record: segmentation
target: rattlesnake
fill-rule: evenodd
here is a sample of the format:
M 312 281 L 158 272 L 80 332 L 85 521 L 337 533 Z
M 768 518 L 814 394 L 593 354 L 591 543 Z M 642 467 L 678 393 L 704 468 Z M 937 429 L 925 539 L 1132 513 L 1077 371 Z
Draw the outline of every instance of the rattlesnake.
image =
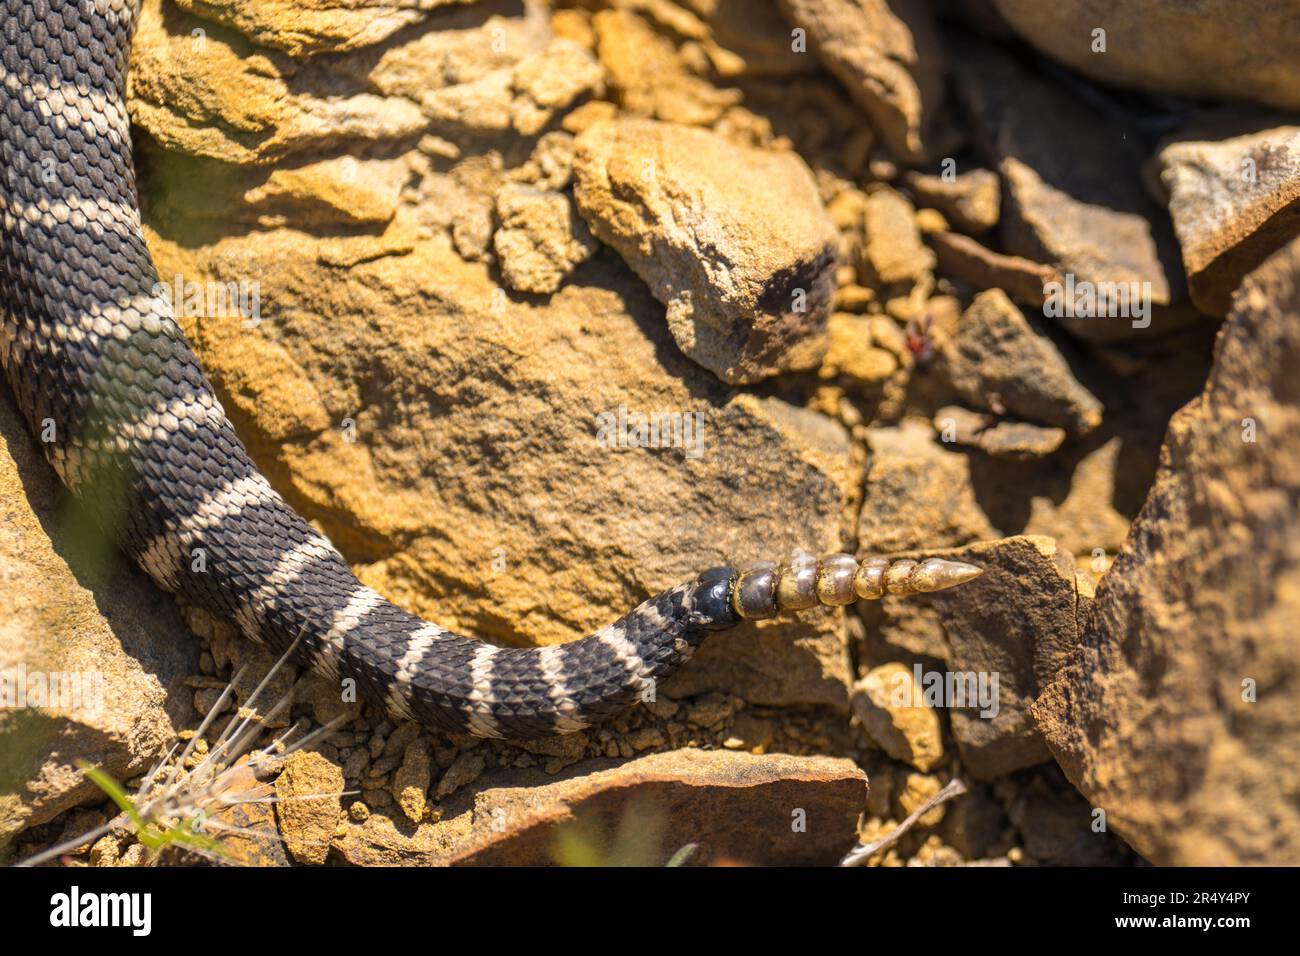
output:
M 753 568 L 744 573 L 719 567 L 645 601 L 615 623 L 582 640 L 545 648 L 505 648 L 457 635 L 403 611 L 357 580 L 344 558 L 275 492 L 248 455 L 172 313 L 170 301 L 155 294 L 158 277 L 140 227 L 124 83 L 137 8 L 132 0 L 2 0 L 0 55 L 0 319 L 0 361 L 25 418 L 62 481 L 159 586 L 224 619 L 233 620 L 251 638 L 337 680 L 352 678 L 363 695 L 393 715 L 435 728 L 490 737 L 520 738 L 579 730 L 637 700 L 689 658 L 708 633 L 786 611 L 949 586 L 977 575 L 979 569 L 946 560 L 857 562 L 846 554 Z

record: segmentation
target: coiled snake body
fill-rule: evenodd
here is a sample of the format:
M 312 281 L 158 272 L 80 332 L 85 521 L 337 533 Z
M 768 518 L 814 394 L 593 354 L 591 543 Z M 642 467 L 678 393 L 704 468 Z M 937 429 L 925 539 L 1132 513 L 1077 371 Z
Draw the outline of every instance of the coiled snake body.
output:
M 335 679 L 352 677 L 363 694 L 396 716 L 479 736 L 522 738 L 577 730 L 630 704 L 687 660 L 709 632 L 783 611 L 950 586 L 979 572 L 945 560 L 858 563 L 847 554 L 738 572 L 722 567 L 649 599 L 615 623 L 582 640 L 547 648 L 502 648 L 447 632 L 396 607 L 356 579 L 343 557 L 276 494 L 248 456 L 164 298 L 153 294 L 158 277 L 142 235 L 130 145 L 124 82 L 136 12 L 134 0 L 0 0 L 0 310 L 0 361 L 26 420 L 63 482 L 158 585 L 222 618 L 234 620 L 248 636 Z

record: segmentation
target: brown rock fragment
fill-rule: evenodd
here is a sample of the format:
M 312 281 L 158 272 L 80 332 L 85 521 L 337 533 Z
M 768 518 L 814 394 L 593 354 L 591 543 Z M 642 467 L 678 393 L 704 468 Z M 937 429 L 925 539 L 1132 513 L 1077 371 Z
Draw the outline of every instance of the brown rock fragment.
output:
M 1063 282 L 1063 276 L 1054 268 L 1017 256 L 1006 255 L 992 251 L 973 239 L 956 233 L 942 231 L 928 235 L 928 242 L 935 252 L 940 272 L 965 282 L 977 290 L 1001 289 L 1014 299 L 1039 309 L 1046 300 L 1045 290 L 1049 284 Z
M 361 822 L 350 823 L 335 845 L 342 857 L 355 865 L 553 865 L 557 863 L 661 865 L 688 842 L 698 845 L 690 865 L 738 863 L 789 865 L 825 865 L 835 862 L 854 841 L 855 823 L 867 796 L 865 775 L 850 760 L 681 749 L 617 762 L 602 758 L 585 761 L 551 777 L 538 770 L 496 770 L 485 776 L 476 792 L 463 791 L 447 802 L 447 813 L 438 821 L 398 829 L 388 817 L 373 811 Z
M 1300 234 L 1300 125 L 1283 123 L 1275 117 L 1271 126 L 1260 116 L 1249 122 L 1235 120 L 1210 124 L 1180 132 L 1177 138 L 1163 146 L 1156 157 L 1182 253 L 1192 300 L 1202 310 L 1217 317 L 1226 314 L 1242 278 L 1278 248 Z
M 927 5 L 913 0 L 782 0 L 781 6 L 791 24 L 806 31 L 810 47 L 870 117 L 882 139 L 896 156 L 909 164 L 925 160 L 929 150 L 933 121 L 942 96 L 944 55 L 937 30 Z
M 973 493 L 967 456 L 947 449 L 935 441 L 929 425 L 909 421 L 896 428 L 874 428 L 867 433 L 870 456 L 858 529 L 859 549 L 865 553 L 885 554 L 922 547 L 949 547 L 982 538 L 997 537 L 997 533 L 977 503 Z
M 946 406 L 936 412 L 933 422 L 941 440 L 976 448 L 993 457 L 1017 461 L 1043 458 L 1057 450 L 1065 440 L 1067 434 L 1064 428 L 1042 426 L 1001 418 L 995 415 L 978 413 L 959 406 Z
M 960 232 L 977 235 L 988 231 L 998 224 L 1001 201 L 1001 185 L 997 174 L 991 170 L 977 169 L 947 179 L 940 175 L 931 175 L 913 171 L 907 174 L 905 182 L 915 196 L 918 204 L 939 210 Z
M 1001 289 L 980 293 L 940 349 L 943 366 L 954 388 L 971 404 L 1000 413 L 1006 412 L 1030 421 L 1065 428 L 1075 435 L 1087 434 L 1102 422 L 1102 406 L 1098 399 L 1077 382 L 1060 351 L 1047 337 L 1036 331 Z
M 952 699 L 951 726 L 963 764 L 975 779 L 988 780 L 1043 761 L 1048 754 L 1028 711 L 1037 694 L 1077 642 L 1074 562 L 1071 556 L 1058 550 L 1050 538 L 1023 536 L 985 543 L 943 556 L 981 566 L 985 573 L 979 578 L 949 592 L 949 600 L 935 603 L 949 650 L 947 672 L 960 677 L 968 698 L 965 708 Z
M 923 773 L 907 773 L 902 782 L 902 785 L 895 794 L 896 812 L 900 819 L 905 819 L 938 794 L 943 785 L 937 776 Z M 920 816 L 914 826 L 925 828 L 937 826 L 942 822 L 947 810 L 946 805 L 941 803 Z
M 828 324 L 828 348 L 818 373 L 823 379 L 841 376 L 864 385 L 877 385 L 886 380 L 899 368 L 899 362 L 894 353 L 873 343 L 872 319 L 866 316 L 837 312 L 831 314 Z
M 915 220 L 915 211 L 911 204 L 901 193 L 886 187 L 869 194 L 863 205 L 863 223 L 865 242 L 861 258 L 869 279 L 875 285 L 911 284 L 919 282 L 928 276 L 935 264 L 934 254 L 923 242 Z
M 1028 712 L 1040 689 L 1050 681 L 1077 645 L 1075 568 L 1072 556 L 1061 551 L 1049 537 L 1017 536 L 942 551 L 926 550 L 913 552 L 977 565 L 985 573 L 960 587 L 929 595 L 884 599 L 876 615 L 869 606 L 862 606 L 870 625 L 897 632 L 902 621 L 937 636 L 943 645 L 938 653 L 920 650 L 945 662 L 941 670 L 922 669 L 917 687 L 928 706 L 949 709 L 952 732 L 964 767 L 975 780 L 990 780 L 1044 761 L 1050 756 Z M 906 632 L 890 634 L 891 643 L 901 647 L 909 642 Z
M 292 56 L 302 58 L 326 52 L 339 52 L 379 43 L 402 28 L 423 19 L 436 7 L 468 2 L 464 0 L 422 0 L 418 5 L 394 0 L 354 0 L 345 4 L 332 0 L 177 0 L 178 7 L 237 30 L 256 42 L 283 50 Z
M 903 761 L 924 773 L 940 763 L 944 756 L 940 722 L 936 713 L 926 705 L 919 688 L 915 686 L 912 669 L 903 663 L 891 662 L 874 668 L 861 680 L 854 684 L 853 709 L 871 738 L 894 759 Z
M 822 206 L 810 172 L 796 154 L 740 147 L 709 131 L 643 120 L 620 120 L 590 128 L 577 138 L 574 162 L 575 196 L 580 210 L 598 239 L 614 247 L 667 307 L 667 322 L 682 351 L 729 383 L 749 383 L 788 369 L 808 367 L 820 359 L 821 337 L 834 288 L 834 268 L 839 236 Z
M 434 795 L 436 800 L 442 800 L 468 784 L 473 783 L 484 771 L 486 764 L 484 756 L 476 751 L 468 751 L 458 755 L 439 781 Z
M 327 858 L 331 841 L 342 814 L 340 796 L 344 788 L 343 776 L 340 768 L 320 754 L 312 751 L 298 751 L 287 758 L 275 785 L 277 800 L 275 806 L 281 835 L 291 856 L 299 863 L 320 864 Z
M 398 160 L 358 160 L 350 155 L 310 163 L 296 167 L 284 167 L 273 170 L 265 182 L 245 193 L 244 201 L 256 208 L 265 223 L 269 217 L 279 216 L 297 226 L 380 225 L 392 219 L 397 207 L 401 190 L 410 174 L 404 161 Z
M 584 221 L 578 215 L 569 197 L 563 193 L 540 191 L 524 185 L 506 184 L 497 195 L 497 214 L 501 224 L 494 236 L 494 245 L 506 283 L 512 288 L 525 292 L 548 294 L 554 292 L 577 266 L 594 254 L 598 245 Z
M 394 774 L 390 790 L 403 813 L 412 823 L 419 823 L 424 816 L 427 806 L 426 796 L 431 782 L 431 768 L 428 744 L 424 740 L 418 739 L 407 745 L 400 765 Z

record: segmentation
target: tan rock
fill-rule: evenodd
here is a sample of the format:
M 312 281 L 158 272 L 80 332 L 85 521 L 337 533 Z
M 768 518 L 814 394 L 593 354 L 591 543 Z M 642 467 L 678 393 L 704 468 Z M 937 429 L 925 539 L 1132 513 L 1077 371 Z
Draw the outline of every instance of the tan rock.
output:
M 472 750 L 459 755 L 440 779 L 434 795 L 436 800 L 442 800 L 478 779 L 484 770 L 486 765 L 483 755 Z
M 906 819 L 926 802 L 936 796 L 943 785 L 937 776 L 923 773 L 908 773 L 904 778 L 901 787 L 895 795 L 897 807 L 896 812 L 900 819 Z M 938 826 L 944 818 L 947 810 L 946 804 L 939 804 L 920 816 L 914 825 L 918 827 L 931 827 Z
M 915 221 L 918 229 L 923 236 L 928 236 L 938 233 L 948 233 L 951 227 L 944 215 L 936 209 L 922 208 L 916 211 Z
M 731 391 L 678 354 L 648 295 L 627 283 L 619 264 L 590 262 L 592 287 L 563 287 L 544 308 L 510 301 L 481 264 L 464 263 L 442 239 L 418 242 L 407 256 L 373 258 L 353 266 L 346 307 L 333 298 L 334 274 L 303 254 L 313 243 L 288 229 L 225 238 L 208 249 L 187 250 L 154 234 L 153 248 L 166 275 L 182 260 L 187 274 L 229 278 L 255 270 L 265 299 L 277 301 L 276 320 L 250 333 L 235 316 L 206 318 L 192 340 L 264 472 L 352 558 L 365 581 L 412 610 L 450 627 L 487 632 L 512 643 L 552 643 L 581 636 L 609 623 L 612 613 L 714 565 L 785 557 L 796 547 L 819 552 L 838 539 L 858 475 L 843 428 L 819 415 Z M 832 611 L 713 638 L 681 676 L 685 694 L 722 686 L 758 703 L 802 702 L 847 708 L 841 615 Z M 232 368 L 224 354 L 255 357 L 250 341 L 270 345 L 298 371 L 303 406 L 323 409 L 326 428 L 287 437 L 280 418 L 262 424 L 260 391 L 282 385 L 249 361 Z M 697 430 L 649 448 L 618 423 L 628 416 L 675 413 Z M 447 450 L 473 448 L 475 453 L 456 465 L 456 481 L 447 480 Z M 361 356 L 383 356 L 381 377 Z M 224 391 L 230 383 L 248 384 L 236 397 Z M 623 567 L 634 577 L 592 571 Z
M 537 135 L 559 115 L 568 111 L 589 95 L 599 95 L 604 89 L 604 74 L 601 66 L 587 49 L 570 40 L 556 37 L 541 53 L 525 59 L 515 67 L 512 77 L 512 85 L 515 95 L 512 105 L 512 126 L 524 136 Z
M 579 209 L 597 237 L 616 249 L 666 306 L 668 323 L 682 351 L 729 383 L 752 382 L 788 369 L 808 367 L 820 358 L 820 339 L 833 292 L 838 234 L 822 206 L 812 175 L 797 154 L 744 148 L 708 131 L 643 120 L 623 120 L 592 127 L 578 137 L 574 161 L 575 195 Z
M 1175 140 L 1163 146 L 1156 157 L 1182 253 L 1192 300 L 1202 310 L 1217 317 L 1227 314 L 1233 293 L 1245 275 L 1300 232 L 1300 124 L 1270 125 L 1263 117 L 1247 122 L 1235 119 L 1181 132 Z
M 1251 100 L 1281 108 L 1300 109 L 1300 35 L 1282 26 L 1300 18 L 1300 5 L 1293 0 L 1209 0 L 1200 4 L 1193 17 L 1179 0 L 1072 0 L 1047 4 L 1034 0 L 993 0 L 998 11 L 1013 28 L 1033 45 L 1083 73 L 1108 84 L 1131 86 L 1198 99 Z M 1093 51 L 1096 29 L 1105 30 L 1105 52 Z
M 164 22 L 160 0 L 145 0 L 138 22 L 129 74 L 131 117 L 165 147 L 182 153 L 241 163 L 264 163 L 295 152 L 317 149 L 339 142 L 374 141 L 412 136 L 428 124 L 416 103 L 403 98 L 359 92 L 340 96 L 317 96 L 291 89 L 289 82 L 296 68 L 283 52 L 249 50 L 221 32 L 191 34 L 209 22 L 182 12 L 170 12 Z M 201 44 L 202 55 L 194 55 L 195 44 Z
M 459 161 L 445 174 L 431 169 L 423 175 L 414 189 L 414 201 L 408 214 L 417 236 L 441 233 L 449 235 L 457 253 L 470 262 L 487 262 L 491 260 L 491 242 L 496 225 L 496 197 L 508 180 L 499 155 L 489 153 L 484 155 L 473 155 Z M 388 237 L 407 239 L 411 238 L 403 222 L 393 223 L 384 236 L 375 237 L 377 242 L 386 242 Z M 412 248 L 408 241 L 391 254 L 407 254 Z M 359 245 L 353 236 L 343 242 L 331 245 L 353 247 Z M 374 255 L 348 257 L 354 262 L 379 257 Z M 334 264 L 348 264 L 343 256 L 333 255 Z
M 836 291 L 835 302 L 835 308 L 843 313 L 861 314 L 870 310 L 872 303 L 876 302 L 877 298 L 875 291 L 870 288 L 853 284 L 840 286 Z M 832 349 L 835 332 L 829 327 L 834 324 L 833 320 L 827 325 L 832 339 Z M 853 278 L 857 278 L 855 269 Z
M 781 0 L 781 6 L 791 24 L 806 31 L 810 47 L 869 116 L 884 142 L 897 157 L 909 163 L 924 161 L 930 149 L 931 126 L 942 97 L 944 56 L 938 32 L 927 5 L 913 0 Z
M 1142 855 L 1156 864 L 1220 865 L 1300 862 L 1300 819 L 1293 798 L 1297 768 L 1291 752 L 1300 712 L 1289 673 L 1299 651 L 1294 623 L 1300 610 L 1300 576 L 1294 549 L 1300 432 L 1294 377 L 1300 352 L 1300 241 L 1293 241 L 1248 278 L 1218 342 L 1214 367 L 1203 396 L 1175 416 L 1166 437 L 1162 468 L 1123 550 L 1103 579 L 1075 657 L 1037 702 L 1034 715 L 1064 771 L 1092 805 L 1106 810 L 1108 824 Z
M 885 187 L 870 194 L 863 205 L 863 221 L 865 241 L 861 259 L 869 284 L 880 286 L 900 283 L 913 284 L 923 281 L 935 266 L 935 255 L 923 242 L 915 220 L 915 211 L 910 202 L 900 193 Z
M 576 108 L 564 117 L 561 125 L 562 130 L 576 136 L 591 126 L 614 119 L 619 115 L 619 108 L 614 103 L 598 100 L 592 100 Z
M 875 667 L 861 680 L 855 684 L 852 704 L 854 712 L 862 722 L 869 736 L 892 757 L 925 772 L 938 765 L 944 757 L 941 726 L 938 715 L 926 705 L 920 690 L 914 683 L 912 669 L 903 663 L 894 662 Z
M 971 404 L 999 413 L 1007 413 L 1041 424 L 1065 428 L 1075 435 L 1085 435 L 1102 423 L 1102 403 L 1078 382 L 1062 354 L 1047 336 L 1036 330 L 1003 291 L 994 289 L 979 294 L 940 349 L 943 368 L 954 388 Z
M 91 867 L 104 866 L 117 866 L 120 858 L 120 844 L 116 836 L 110 834 L 102 837 L 94 843 L 90 850 L 88 857 L 88 862 Z
M 559 191 L 568 187 L 572 179 L 573 137 L 571 133 L 554 129 L 540 137 L 535 148 L 525 163 L 509 171 L 508 176 L 512 182 L 525 184 L 543 191 Z
M 284 210 L 284 218 L 297 226 L 366 225 L 381 225 L 391 220 L 396 211 L 402 188 L 411 173 L 403 160 L 359 160 L 351 156 L 341 156 L 299 166 L 274 169 L 264 183 L 246 192 L 243 200 L 264 216 Z
M 275 808 L 281 836 L 291 856 L 299 863 L 320 864 L 326 860 L 334 833 L 342 816 L 340 796 L 344 788 L 344 780 L 340 768 L 317 752 L 298 751 L 287 758 L 275 783 L 276 799 Z
M 237 30 L 258 43 L 280 49 L 295 57 L 305 57 L 325 52 L 337 52 L 379 43 L 404 27 L 421 20 L 437 7 L 466 2 L 470 0 L 421 0 L 417 5 L 398 0 L 352 0 L 342 3 L 337 0 L 183 0 L 177 0 L 178 6 L 197 15 Z
M 431 781 L 431 768 L 429 747 L 425 741 L 417 739 L 408 744 L 404 752 L 401 764 L 396 771 L 390 788 L 395 800 L 405 816 L 413 823 L 418 823 L 423 819 L 427 806 L 427 794 Z
M 965 455 L 943 448 L 928 425 L 909 421 L 896 428 L 874 428 L 867 434 L 870 453 L 863 504 L 858 524 L 859 548 L 864 552 L 884 554 L 923 547 L 942 548 L 997 536 L 997 532 L 977 502 L 971 485 L 969 461 Z
M 872 322 L 870 317 L 841 312 L 832 313 L 828 321 L 828 348 L 818 373 L 825 378 L 842 376 L 864 385 L 876 385 L 888 379 L 899 367 L 898 359 L 892 351 L 873 345 Z
M 514 72 L 525 60 L 545 52 L 552 39 L 545 10 L 535 4 L 475 4 L 449 6 L 437 12 L 436 29 L 416 30 L 397 41 L 359 50 L 330 60 L 331 70 L 387 97 L 398 97 L 429 105 L 436 114 L 440 103 L 450 110 L 457 97 L 463 106 L 479 98 L 488 116 L 462 116 L 464 124 L 445 132 L 459 134 L 496 124 L 503 129 L 510 127 L 510 105 L 515 97 Z
M 75 762 L 82 759 L 125 781 L 151 767 L 174 741 L 176 729 L 189 719 L 191 694 L 183 679 L 197 671 L 197 647 L 173 605 L 96 530 L 89 515 L 66 504 L 54 473 L 31 438 L 7 388 L 0 392 L 0 645 L 0 856 L 16 832 L 50 820 L 87 799 L 104 798 L 101 790 L 83 777 Z
M 437 130 L 464 143 L 482 137 L 497 145 L 505 133 L 534 137 L 591 95 L 603 92 L 603 71 L 590 52 L 569 39 L 545 37 L 545 24 L 525 10 L 522 17 L 495 16 L 456 31 L 431 31 L 387 58 L 381 57 L 366 82 L 414 96 Z M 444 74 L 425 79 L 432 72 L 427 56 L 442 57 Z M 493 51 L 484 57 L 484 45 Z
M 540 191 L 527 186 L 508 184 L 497 195 L 497 214 L 501 224 L 494 236 L 494 245 L 505 281 L 512 288 L 525 292 L 548 294 L 554 292 L 577 266 L 594 254 L 599 245 L 565 193 Z
M 939 834 L 931 834 L 924 841 L 913 856 L 908 859 L 906 865 L 910 867 L 954 867 L 963 866 L 966 862 L 957 850 L 944 844 Z M 946 810 L 946 806 L 940 806 L 926 814 L 924 818 L 932 818 L 936 810 Z
M 647 21 L 628 9 L 600 10 L 591 20 L 597 39 L 598 56 L 608 75 L 611 88 L 620 106 L 628 113 L 681 124 L 708 125 L 718 120 L 727 109 L 741 100 L 739 90 L 720 88 L 693 73 L 683 62 L 673 41 L 655 31 Z
M 938 210 L 961 232 L 977 236 L 995 227 L 999 219 L 1001 199 L 1001 183 L 996 173 L 990 170 L 976 169 L 948 178 L 916 172 L 908 172 L 905 182 L 915 196 L 918 203 Z

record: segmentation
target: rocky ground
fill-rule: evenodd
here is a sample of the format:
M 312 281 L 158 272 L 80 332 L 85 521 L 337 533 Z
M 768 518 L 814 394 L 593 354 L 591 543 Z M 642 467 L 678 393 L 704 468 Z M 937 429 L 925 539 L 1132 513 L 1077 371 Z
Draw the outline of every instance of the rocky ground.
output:
M 926 812 L 874 865 L 1218 864 L 1300 862 L 1299 687 L 1300 545 L 1300 47 L 1295 0 L 1202 3 L 1192 18 L 1171 0 L 950 0 L 481 0 L 287 5 L 244 0 L 146 0 L 131 63 L 131 108 L 148 242 L 166 283 L 179 279 L 182 322 L 247 445 L 276 488 L 344 552 L 363 581 L 414 612 L 506 645 L 572 640 L 705 567 L 823 551 L 950 555 L 982 565 L 984 577 L 947 593 L 840 608 L 720 635 L 649 704 L 600 729 L 521 746 L 427 733 L 338 698 L 337 689 L 291 668 L 273 675 L 269 700 L 293 697 L 266 732 L 342 723 L 331 736 L 247 776 L 280 799 L 226 810 L 245 837 L 228 841 L 231 859 L 260 864 L 662 863 L 692 843 L 689 863 L 826 863 L 890 831 L 956 778 L 969 792 Z M 104 673 L 105 707 L 0 710 L 0 846 L 19 859 L 96 829 L 117 811 L 71 764 L 81 757 L 132 786 L 214 707 L 228 718 L 274 661 L 225 622 L 176 604 L 96 539 L 59 490 L 5 394 L 0 418 L 0 668 Z M 76 866 L 143 863 L 146 849 L 120 824 L 62 857 Z M 925 694 L 933 673 L 996 677 L 996 706 L 950 706 Z M 1051 289 L 1136 282 L 1132 308 L 1063 311 Z M 602 441 L 600 424 L 658 412 L 678 416 L 672 441 Z M 246 288 L 223 303 L 190 294 L 186 282 Z

